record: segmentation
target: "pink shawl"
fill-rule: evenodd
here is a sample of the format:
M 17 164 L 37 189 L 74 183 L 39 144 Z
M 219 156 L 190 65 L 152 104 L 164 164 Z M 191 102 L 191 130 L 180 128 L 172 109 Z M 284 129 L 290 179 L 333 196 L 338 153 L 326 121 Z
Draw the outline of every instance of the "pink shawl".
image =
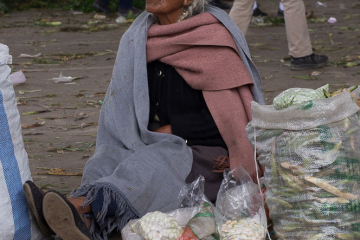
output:
M 250 103 L 253 100 L 251 90 L 253 82 L 239 55 L 234 41 L 228 30 L 213 16 L 209 13 L 204 13 L 178 23 L 167 25 L 154 24 L 148 29 L 147 52 L 147 62 L 151 62 L 155 60 L 159 60 L 174 67 L 190 86 L 195 89 L 202 90 L 204 98 L 218 128 L 228 148 L 229 152 L 230 166 L 232 169 L 239 165 L 249 172 L 254 181 L 256 178 L 256 173 L 254 161 L 254 152 L 245 132 L 245 127 L 252 117 Z

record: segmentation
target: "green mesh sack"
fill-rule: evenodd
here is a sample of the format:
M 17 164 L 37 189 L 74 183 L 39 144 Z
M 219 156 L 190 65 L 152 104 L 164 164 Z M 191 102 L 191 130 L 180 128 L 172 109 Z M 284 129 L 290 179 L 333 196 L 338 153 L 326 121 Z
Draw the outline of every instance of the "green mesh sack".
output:
M 356 240 L 360 239 L 360 127 L 359 108 L 353 100 L 348 91 L 333 97 L 319 100 L 310 100 L 305 103 L 292 106 L 282 110 L 277 110 L 271 105 L 266 106 L 252 103 L 253 118 L 246 128 L 248 138 L 256 150 L 258 160 L 265 168 L 266 202 L 269 209 L 275 233 L 278 240 Z

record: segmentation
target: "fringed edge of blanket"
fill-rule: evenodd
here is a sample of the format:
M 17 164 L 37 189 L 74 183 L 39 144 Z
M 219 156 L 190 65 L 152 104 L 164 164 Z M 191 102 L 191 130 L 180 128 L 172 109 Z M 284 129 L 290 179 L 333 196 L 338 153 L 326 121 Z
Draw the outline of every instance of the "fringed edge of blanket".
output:
M 109 235 L 112 231 L 116 229 L 120 232 L 122 229 L 130 220 L 138 218 L 139 214 L 136 209 L 134 209 L 127 199 L 118 191 L 111 184 L 105 183 L 96 183 L 94 184 L 81 186 L 78 190 L 72 190 L 71 197 L 77 197 L 84 196 L 86 197 L 85 202 L 81 205 L 84 206 L 89 205 L 95 200 L 99 190 L 103 188 L 103 196 L 104 200 L 102 209 L 98 216 L 93 216 L 91 217 L 96 218 L 96 222 L 100 224 L 104 223 L 108 208 L 110 203 L 113 198 L 117 206 L 115 216 L 108 219 L 107 226 L 103 232 L 98 232 L 95 225 L 95 219 L 92 219 L 92 225 L 90 229 L 90 232 L 94 240 L 107 240 Z M 89 215 L 83 217 L 90 217 Z

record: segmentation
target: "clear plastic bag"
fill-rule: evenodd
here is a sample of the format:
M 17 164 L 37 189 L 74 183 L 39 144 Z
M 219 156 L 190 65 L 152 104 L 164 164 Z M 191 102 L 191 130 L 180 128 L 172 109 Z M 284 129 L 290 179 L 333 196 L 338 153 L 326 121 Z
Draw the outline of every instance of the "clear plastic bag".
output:
M 181 236 L 178 240 L 195 240 L 202 239 L 211 235 L 215 233 L 216 229 L 215 223 L 214 208 L 212 203 L 208 200 L 204 194 L 204 190 L 205 180 L 203 176 L 199 176 L 199 178 L 190 184 L 186 185 L 181 191 L 179 195 L 183 200 L 182 201 L 180 210 L 186 208 L 195 208 L 191 215 L 192 215 L 191 219 L 187 222 L 183 232 Z
M 277 96 L 274 98 L 273 102 L 273 106 L 278 110 L 284 109 L 288 107 L 296 104 L 300 104 L 306 102 L 310 100 L 319 99 L 325 99 L 324 91 L 328 91 L 329 87 L 329 85 L 327 84 L 315 90 L 307 88 L 291 88 L 282 92 Z
M 215 233 L 216 229 L 215 224 L 214 209 L 212 203 L 207 200 L 204 194 L 204 186 L 205 182 L 204 178 L 201 176 L 192 183 L 185 186 L 180 192 L 179 197 L 182 201 L 180 208 L 166 213 L 156 212 L 149 213 L 140 219 L 133 220 L 128 223 L 121 232 L 123 240 L 149 240 L 153 239 L 162 240 L 188 240 L 211 239 L 211 235 Z
M 249 174 L 240 166 L 231 171 L 226 173 L 224 171 L 224 179 L 220 187 L 216 202 L 215 215 L 218 231 L 221 240 L 262 240 L 266 238 L 267 226 L 267 221 L 262 198 L 258 191 L 258 187 L 252 180 Z
M 158 211 L 148 213 L 143 217 L 134 225 L 132 227 L 135 233 L 139 234 L 143 238 L 146 240 L 156 240 L 160 239 L 169 240 L 175 240 L 179 238 L 182 234 L 183 230 L 177 221 L 172 217 L 166 214 Z
M 315 100 L 302 105 L 295 105 L 283 110 L 276 110 L 271 106 L 252 106 L 254 122 L 250 122 L 246 130 L 250 141 L 256 149 L 260 163 L 265 166 L 266 201 L 268 206 L 276 235 L 279 240 L 315 240 L 360 239 L 360 128 L 359 109 L 348 92 L 343 92 L 336 96 L 321 100 Z

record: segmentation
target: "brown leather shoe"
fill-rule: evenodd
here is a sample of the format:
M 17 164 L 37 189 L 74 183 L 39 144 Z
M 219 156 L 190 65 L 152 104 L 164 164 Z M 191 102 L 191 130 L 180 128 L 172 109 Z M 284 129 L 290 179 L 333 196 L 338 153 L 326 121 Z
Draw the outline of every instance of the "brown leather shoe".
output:
M 43 201 L 43 209 L 44 217 L 46 221 L 52 230 L 63 240 L 91 240 L 91 236 L 89 231 L 86 225 L 73 205 L 60 193 L 51 190 L 45 194 Z
M 40 228 L 44 235 L 49 237 L 50 236 L 55 235 L 55 234 L 48 225 L 43 215 L 42 206 L 44 194 L 41 189 L 36 186 L 33 182 L 28 180 L 24 183 L 23 188 L 26 199 L 30 208 L 33 213 L 36 220 Z

